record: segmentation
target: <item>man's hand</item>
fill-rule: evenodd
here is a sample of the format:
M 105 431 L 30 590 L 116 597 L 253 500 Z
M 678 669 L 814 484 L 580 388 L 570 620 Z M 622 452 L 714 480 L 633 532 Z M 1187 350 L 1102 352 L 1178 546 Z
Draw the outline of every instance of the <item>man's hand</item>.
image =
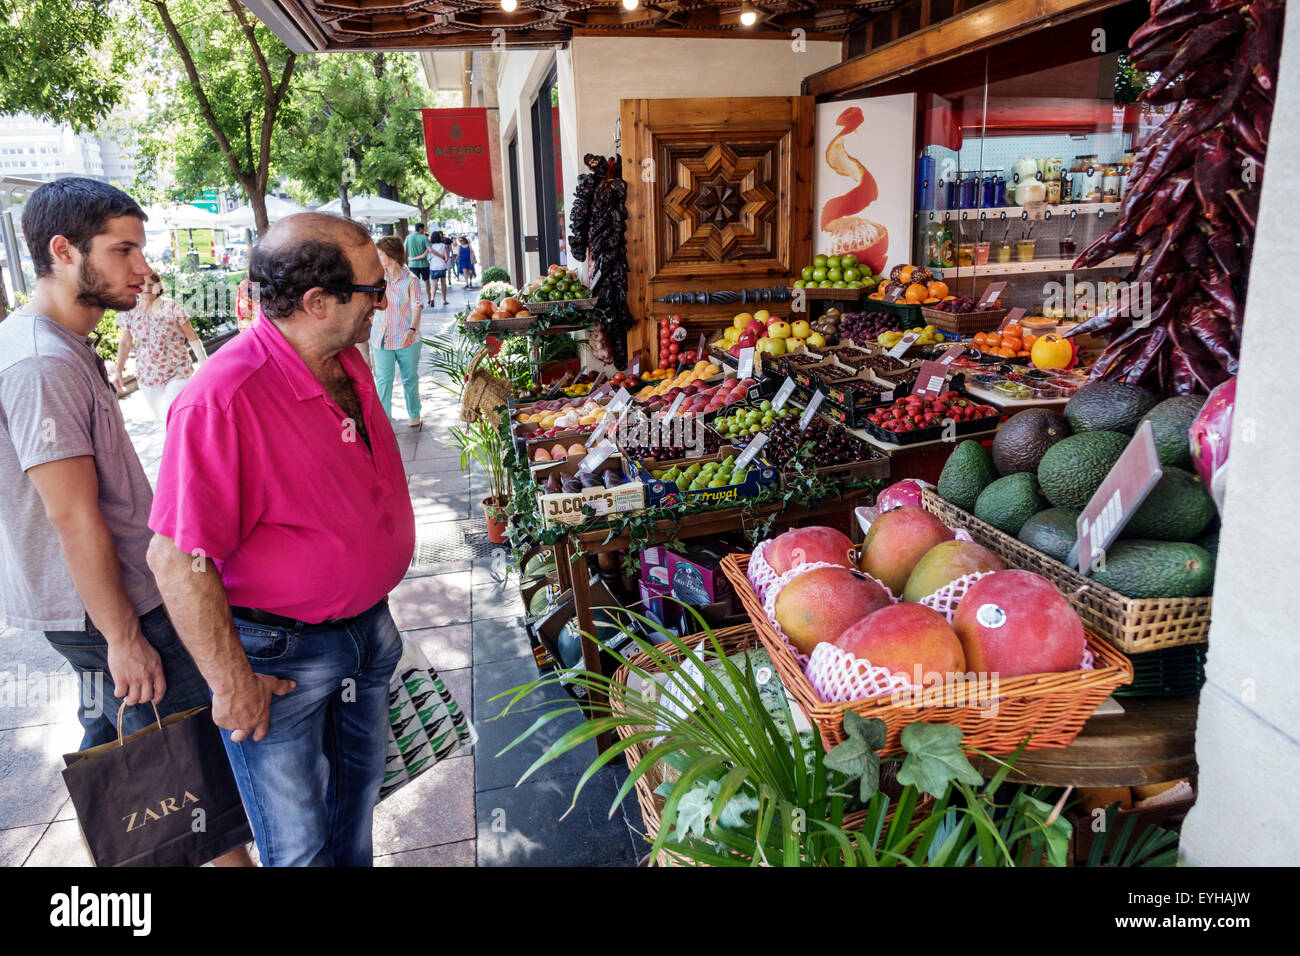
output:
M 269 731 L 270 721 L 270 702 L 272 695 L 281 696 L 289 693 L 297 687 L 295 681 L 259 674 L 250 674 L 251 680 L 241 680 L 228 692 L 223 693 L 214 691 L 212 710 L 213 719 L 217 726 L 231 731 L 231 742 L 240 742 L 251 736 L 254 741 L 261 741 Z
M 414 330 L 408 329 L 403 338 L 400 348 L 405 349 L 415 344 L 419 338 L 418 332 Z
M 114 681 L 114 696 L 131 705 L 146 703 L 161 703 L 166 690 L 166 682 L 160 656 L 137 629 L 135 634 L 108 643 L 107 661 L 109 673 Z

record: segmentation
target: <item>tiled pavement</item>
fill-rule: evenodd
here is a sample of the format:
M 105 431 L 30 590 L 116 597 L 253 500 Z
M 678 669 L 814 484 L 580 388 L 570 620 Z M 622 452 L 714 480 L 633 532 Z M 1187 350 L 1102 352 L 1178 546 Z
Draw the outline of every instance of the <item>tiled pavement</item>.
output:
M 376 812 L 374 838 L 378 866 L 634 865 L 645 852 L 641 815 L 631 794 L 610 814 L 612 801 L 627 772 L 621 759 L 592 778 L 567 817 L 576 780 L 597 754 L 592 743 L 542 768 L 521 785 L 515 786 L 526 768 L 563 732 L 577 724 L 576 716 L 553 722 L 537 739 L 497 757 L 498 752 L 530 725 L 534 716 L 524 714 L 493 720 L 503 704 L 490 698 L 538 676 L 519 616 L 522 610 L 514 576 L 499 581 L 490 556 L 467 555 L 409 575 L 392 593 L 389 604 L 401 631 L 419 645 L 461 704 L 469 708 L 480 737 L 472 752 L 447 759 L 380 805 Z M 62 754 L 74 750 L 80 739 L 71 669 L 39 634 L 0 629 L 0 866 L 90 865 L 61 776 Z M 407 428 L 401 387 L 394 387 L 394 411 L 419 532 L 437 523 L 481 519 L 482 479 L 464 476 L 446 430 L 459 419 L 454 396 L 437 386 L 427 366 L 421 376 L 422 429 Z M 151 480 L 156 476 L 164 436 L 138 392 L 121 405 L 135 446 Z M 463 292 L 453 290 L 452 307 L 425 311 L 426 335 L 448 326 Z

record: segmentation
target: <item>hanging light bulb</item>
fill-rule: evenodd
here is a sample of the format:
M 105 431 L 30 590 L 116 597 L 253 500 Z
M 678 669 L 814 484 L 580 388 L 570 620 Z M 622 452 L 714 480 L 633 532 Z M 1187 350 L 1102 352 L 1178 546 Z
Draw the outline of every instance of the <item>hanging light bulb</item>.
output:
M 501 8 L 506 12 L 514 12 L 518 5 L 517 0 L 501 0 Z
M 628 11 L 632 11 L 637 9 L 639 5 L 639 0 L 622 0 L 623 7 Z
M 741 4 L 740 21 L 745 26 L 753 26 L 757 21 L 758 15 L 754 5 L 747 0 Z

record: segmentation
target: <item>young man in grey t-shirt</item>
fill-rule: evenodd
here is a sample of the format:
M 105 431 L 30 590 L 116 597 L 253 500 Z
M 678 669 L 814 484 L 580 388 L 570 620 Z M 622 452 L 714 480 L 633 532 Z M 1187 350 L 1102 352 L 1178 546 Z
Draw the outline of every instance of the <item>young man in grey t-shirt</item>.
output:
M 90 179 L 68 178 L 43 185 L 30 196 L 21 221 L 38 279 L 31 301 L 0 323 L 0 520 L 0 621 L 17 628 L 41 631 L 77 672 L 83 693 L 78 715 L 85 731 L 82 749 L 116 739 L 118 706 L 127 704 L 122 724 L 124 735 L 154 723 L 154 707 L 163 715 L 210 704 L 206 685 L 168 618 L 145 555 L 153 535 L 147 525 L 153 495 L 129 437 L 102 359 L 88 338 L 106 309 L 129 310 L 151 271 L 143 256 L 145 214 L 134 200 L 116 188 Z M 246 849 L 239 848 L 215 860 L 218 865 L 252 865 Z

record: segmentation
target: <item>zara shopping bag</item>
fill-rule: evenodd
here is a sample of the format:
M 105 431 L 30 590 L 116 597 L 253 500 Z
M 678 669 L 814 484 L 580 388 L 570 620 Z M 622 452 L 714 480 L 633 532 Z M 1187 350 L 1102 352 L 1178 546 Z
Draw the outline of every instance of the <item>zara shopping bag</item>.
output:
M 172 714 L 122 739 L 120 726 L 125 703 L 118 713 L 119 739 L 65 756 L 64 779 L 96 866 L 198 866 L 252 840 L 252 834 L 220 735 L 207 705 Z
M 381 801 L 463 746 L 470 747 L 477 741 L 477 734 L 470 720 L 460 707 L 416 644 L 403 639 L 403 653 L 390 683 L 388 740 L 385 773 L 379 796 Z

